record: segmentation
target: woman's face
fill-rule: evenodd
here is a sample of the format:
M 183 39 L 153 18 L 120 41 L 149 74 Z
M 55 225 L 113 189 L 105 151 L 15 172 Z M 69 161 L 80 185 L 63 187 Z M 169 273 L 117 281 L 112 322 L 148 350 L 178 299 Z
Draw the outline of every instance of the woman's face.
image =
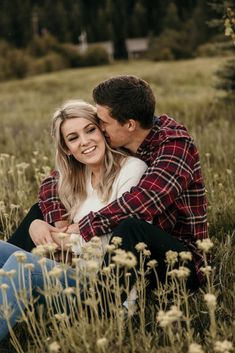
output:
M 61 126 L 61 131 L 69 153 L 73 155 L 75 159 L 84 164 L 92 168 L 96 168 L 101 166 L 105 153 L 105 142 L 104 137 L 102 133 L 96 125 L 89 120 L 84 118 L 72 118 L 64 121 Z

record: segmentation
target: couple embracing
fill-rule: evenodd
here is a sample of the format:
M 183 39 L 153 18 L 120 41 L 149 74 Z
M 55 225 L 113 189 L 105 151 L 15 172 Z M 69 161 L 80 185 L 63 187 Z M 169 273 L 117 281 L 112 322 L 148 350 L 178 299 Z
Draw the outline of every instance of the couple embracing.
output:
M 130 279 L 131 295 L 135 298 L 136 269 L 140 267 L 136 245 L 141 242 L 145 243 L 151 254 L 150 258 L 158 261 L 157 271 L 159 280 L 164 283 L 166 274 L 165 253 L 170 250 L 178 252 L 187 251 L 191 252 L 192 258 L 186 265 L 190 271 L 187 281 L 187 289 L 196 290 L 204 280 L 200 270 L 203 260 L 202 255 L 197 248 L 196 241 L 207 237 L 206 201 L 198 151 L 191 137 L 185 127 L 166 115 L 155 116 L 155 98 L 152 90 L 148 83 L 138 77 L 126 75 L 114 77 L 98 84 L 93 91 L 93 97 L 96 107 L 79 100 L 67 101 L 54 113 L 52 124 L 52 133 L 56 147 L 56 170 L 42 182 L 39 194 L 39 202 L 33 206 L 23 221 L 7 243 L 0 241 L 0 267 L 5 271 L 17 270 L 16 252 L 23 249 L 28 262 L 33 263 L 35 267 L 31 274 L 32 287 L 43 289 L 43 282 L 36 256 L 30 253 L 33 247 L 52 242 L 61 243 L 58 233 L 62 231 L 70 234 L 67 239 L 74 242 L 72 249 L 75 254 L 81 255 L 83 244 L 90 241 L 93 236 L 100 237 L 104 259 L 102 264 L 107 264 L 109 255 L 105 253 L 106 246 L 115 235 L 121 238 L 121 249 L 132 252 L 137 258 L 136 268 L 131 271 Z M 8 302 L 12 304 L 13 310 L 10 325 L 14 326 L 22 310 L 16 300 L 12 285 L 7 278 L 2 278 L 0 282 L 8 284 Z M 0 318 L 0 340 L 8 335 L 8 327 L 4 318 Z M 120 276 L 120 286 L 125 286 L 124 276 Z M 54 264 L 48 258 L 47 265 L 50 270 Z M 156 283 L 151 276 L 150 287 L 156 287 Z M 16 275 L 14 284 L 16 288 L 19 284 Z M 65 285 L 63 275 L 60 282 Z M 0 305 L 4 302 L 0 294 Z M 72 277 L 70 286 L 74 285 Z

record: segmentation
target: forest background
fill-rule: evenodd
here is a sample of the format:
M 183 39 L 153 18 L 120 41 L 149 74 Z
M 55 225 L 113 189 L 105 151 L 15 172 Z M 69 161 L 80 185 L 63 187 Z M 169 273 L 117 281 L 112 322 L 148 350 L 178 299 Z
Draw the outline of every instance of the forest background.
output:
M 164 308 L 166 317 L 170 312 L 165 287 L 153 294 L 153 301 L 145 301 L 144 274 L 139 287 L 139 293 L 142 300 L 136 322 L 124 320 L 119 306 L 115 307 L 111 321 L 96 315 L 92 324 L 84 311 L 70 319 L 53 315 L 37 318 L 33 306 L 29 306 L 27 315 L 13 337 L 13 344 L 16 352 L 86 352 L 143 353 L 147 351 L 154 353 L 195 353 L 234 352 L 235 340 L 235 224 L 234 220 L 235 210 L 235 132 L 234 113 L 235 109 L 234 17 L 228 18 L 227 8 L 235 2 L 222 0 L 181 0 L 175 1 L 123 0 L 52 0 L 0 0 L 0 91 L 1 130 L 0 135 L 0 238 L 5 240 L 9 238 L 37 198 L 38 189 L 42 180 L 54 167 L 54 150 L 50 134 L 50 117 L 57 106 L 66 99 L 79 98 L 92 102 L 92 88 L 99 82 L 117 74 L 135 74 L 149 82 L 157 99 L 156 115 L 166 113 L 187 127 L 199 149 L 208 202 L 208 221 L 210 237 L 214 244 L 211 267 L 205 266 L 208 272 L 208 283 L 196 294 L 189 296 L 183 291 L 179 293 L 172 282 L 169 290 L 175 299 L 172 303 L 182 310 L 182 316 L 164 328 L 158 320 L 159 310 Z M 149 46 L 146 52 L 135 60 L 127 58 L 125 38 L 145 37 L 149 39 Z M 114 46 L 114 60 L 111 61 L 104 49 L 97 42 L 111 40 Z M 87 52 L 79 52 L 79 38 L 82 32 L 86 32 L 88 44 Z M 49 288 L 47 298 L 51 299 L 54 294 Z M 168 306 L 159 308 L 159 303 L 166 301 Z M 206 301 L 207 293 L 212 300 L 212 305 Z M 69 294 L 58 292 L 58 297 Z M 97 43 L 90 47 L 89 43 Z
M 232 1 L 210 0 L 146 0 L 56 0 L 52 1 L 48 0 L 1 0 L 0 7 L 0 80 L 5 80 L 16 77 L 21 78 L 31 75 L 60 70 L 70 67 L 78 67 L 105 64 L 110 63 L 110 58 L 103 47 L 95 44 L 100 42 L 111 41 L 113 45 L 114 59 L 128 59 L 128 55 L 126 43 L 126 38 L 147 38 L 148 43 L 147 50 L 139 55 L 140 58 L 146 58 L 152 60 L 169 60 L 191 58 L 198 56 L 216 56 L 220 50 L 225 55 L 232 46 L 231 40 L 226 43 L 223 33 L 223 17 L 228 6 L 232 6 Z M 94 43 L 84 52 L 80 52 L 78 46 L 84 34 L 88 43 Z

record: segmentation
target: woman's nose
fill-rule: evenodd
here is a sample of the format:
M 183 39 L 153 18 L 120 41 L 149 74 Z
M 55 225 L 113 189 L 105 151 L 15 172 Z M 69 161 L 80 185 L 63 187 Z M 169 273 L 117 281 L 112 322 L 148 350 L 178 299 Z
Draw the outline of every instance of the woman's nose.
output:
M 86 145 L 89 141 L 88 137 L 85 135 L 81 135 L 80 137 L 80 141 L 81 145 Z

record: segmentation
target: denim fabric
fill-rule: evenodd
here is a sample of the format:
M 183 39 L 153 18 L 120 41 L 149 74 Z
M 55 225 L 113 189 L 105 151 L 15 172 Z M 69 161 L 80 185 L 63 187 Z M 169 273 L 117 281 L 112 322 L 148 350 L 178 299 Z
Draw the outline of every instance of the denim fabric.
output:
M 8 325 L 1 312 L 1 307 L 4 302 L 4 292 L 5 292 L 8 304 L 10 304 L 12 310 L 12 314 L 9 320 L 11 327 L 14 327 L 18 319 L 20 319 L 25 308 L 23 303 L 17 300 L 17 292 L 22 288 L 22 284 L 24 280 L 26 290 L 27 300 L 30 296 L 30 287 L 31 285 L 33 295 L 38 297 L 40 303 L 45 303 L 45 299 L 40 290 L 44 290 L 44 283 L 41 265 L 38 263 L 39 257 L 21 249 L 13 245 L 3 241 L 0 241 L 0 267 L 5 271 L 15 270 L 16 274 L 12 280 L 6 276 L 0 276 L 0 286 L 5 283 L 10 287 L 6 291 L 0 288 L 0 341 L 4 339 L 8 335 L 9 331 Z M 34 269 L 30 272 L 26 269 L 23 276 L 21 270 L 23 265 L 18 262 L 15 254 L 23 251 L 27 258 L 25 263 L 30 263 L 34 265 Z M 75 280 L 69 277 L 74 272 L 71 268 L 67 272 L 67 286 L 76 286 Z M 45 265 L 48 272 L 57 264 L 53 260 L 46 259 Z M 65 276 L 62 274 L 59 279 L 60 283 L 64 289 L 66 285 Z

